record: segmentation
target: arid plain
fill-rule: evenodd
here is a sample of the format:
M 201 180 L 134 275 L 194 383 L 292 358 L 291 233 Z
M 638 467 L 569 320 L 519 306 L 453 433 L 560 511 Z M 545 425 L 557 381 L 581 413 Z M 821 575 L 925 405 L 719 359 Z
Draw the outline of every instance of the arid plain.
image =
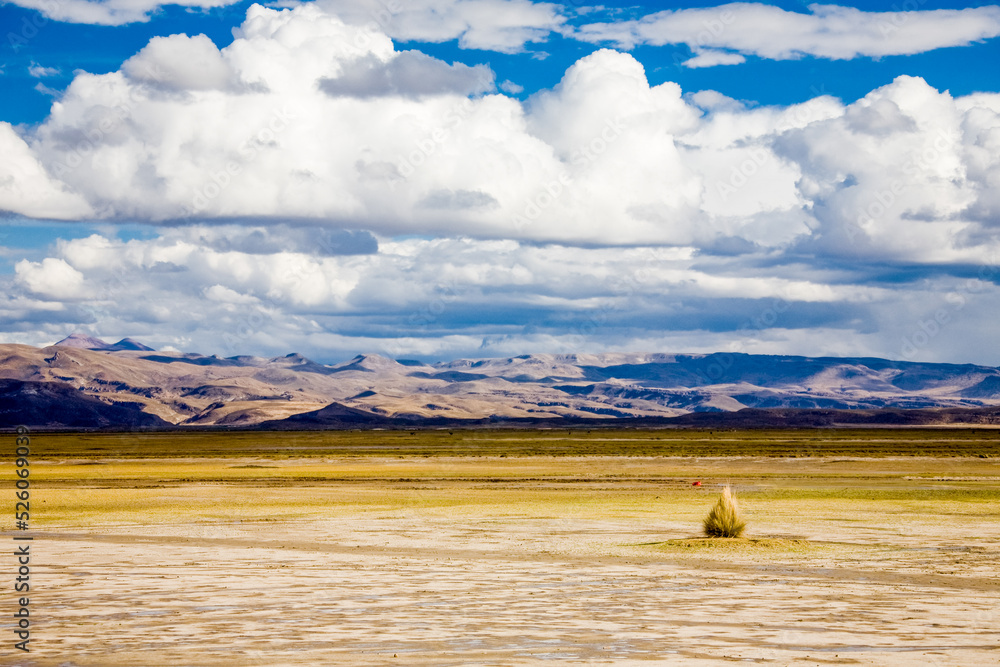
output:
M 652 431 L 245 433 L 77 435 L 34 433 L 32 471 L 32 652 L 3 664 L 40 665 L 304 665 L 308 664 L 517 665 L 549 661 L 571 664 L 978 665 L 1000 662 L 1000 431 L 984 429 L 738 432 Z M 733 487 L 750 527 L 744 540 L 701 540 L 700 523 L 725 483 Z

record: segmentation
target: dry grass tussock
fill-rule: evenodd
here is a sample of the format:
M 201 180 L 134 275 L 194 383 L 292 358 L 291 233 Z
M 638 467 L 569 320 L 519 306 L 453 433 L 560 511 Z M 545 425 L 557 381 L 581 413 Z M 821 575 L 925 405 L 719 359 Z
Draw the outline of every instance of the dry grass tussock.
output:
M 704 534 L 709 537 L 716 537 L 737 538 L 741 536 L 746 528 L 746 524 L 740 514 L 738 506 L 732 495 L 730 486 L 723 487 L 722 495 L 703 522 Z

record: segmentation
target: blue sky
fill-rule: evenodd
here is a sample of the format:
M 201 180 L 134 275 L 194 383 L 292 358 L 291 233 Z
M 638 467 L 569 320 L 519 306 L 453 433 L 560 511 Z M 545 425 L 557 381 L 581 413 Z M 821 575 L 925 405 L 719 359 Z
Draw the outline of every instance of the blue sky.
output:
M 613 351 L 833 354 L 1000 364 L 992 339 L 998 311 L 1000 194 L 1000 7 L 986 3 L 896 2 L 864 3 L 543 3 L 519 0 L 335 0 L 262 6 L 222 0 L 187 0 L 187 4 L 17 0 L 0 6 L 0 236 L 0 341 L 43 345 L 77 330 L 114 339 L 130 335 L 158 347 L 222 354 L 299 352 L 329 362 L 363 351 L 418 358 Z

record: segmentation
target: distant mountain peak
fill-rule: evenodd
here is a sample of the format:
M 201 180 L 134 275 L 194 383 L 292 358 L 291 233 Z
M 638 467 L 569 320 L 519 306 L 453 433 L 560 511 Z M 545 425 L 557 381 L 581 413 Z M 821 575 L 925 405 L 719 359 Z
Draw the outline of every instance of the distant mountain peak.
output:
M 81 333 L 73 333 L 53 345 L 67 347 L 81 349 L 111 351 L 154 351 L 154 348 L 149 347 L 130 338 L 124 338 L 114 344 L 110 344 L 100 339 Z
M 355 370 L 368 371 L 391 370 L 403 370 L 405 366 L 392 359 L 376 354 L 360 354 L 349 361 L 340 365 L 334 367 L 340 370 Z
M 111 345 L 100 339 L 92 337 L 82 333 L 73 333 L 53 345 L 58 346 L 85 349 L 108 349 Z
M 151 351 L 155 351 L 154 348 L 149 347 L 130 338 L 126 337 L 119 341 L 108 349 L 115 350 Z

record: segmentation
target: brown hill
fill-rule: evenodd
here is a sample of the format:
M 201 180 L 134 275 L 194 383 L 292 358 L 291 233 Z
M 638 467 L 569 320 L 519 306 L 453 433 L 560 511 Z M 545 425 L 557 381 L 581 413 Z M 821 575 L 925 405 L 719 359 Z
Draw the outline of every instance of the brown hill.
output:
M 123 430 L 146 429 L 169 427 L 169 423 L 154 415 L 143 412 L 141 404 L 124 401 L 109 403 L 84 394 L 68 384 L 57 382 L 40 382 L 13 380 L 0 380 L 0 427 L 8 428 L 24 425 L 54 429 L 102 429 Z

